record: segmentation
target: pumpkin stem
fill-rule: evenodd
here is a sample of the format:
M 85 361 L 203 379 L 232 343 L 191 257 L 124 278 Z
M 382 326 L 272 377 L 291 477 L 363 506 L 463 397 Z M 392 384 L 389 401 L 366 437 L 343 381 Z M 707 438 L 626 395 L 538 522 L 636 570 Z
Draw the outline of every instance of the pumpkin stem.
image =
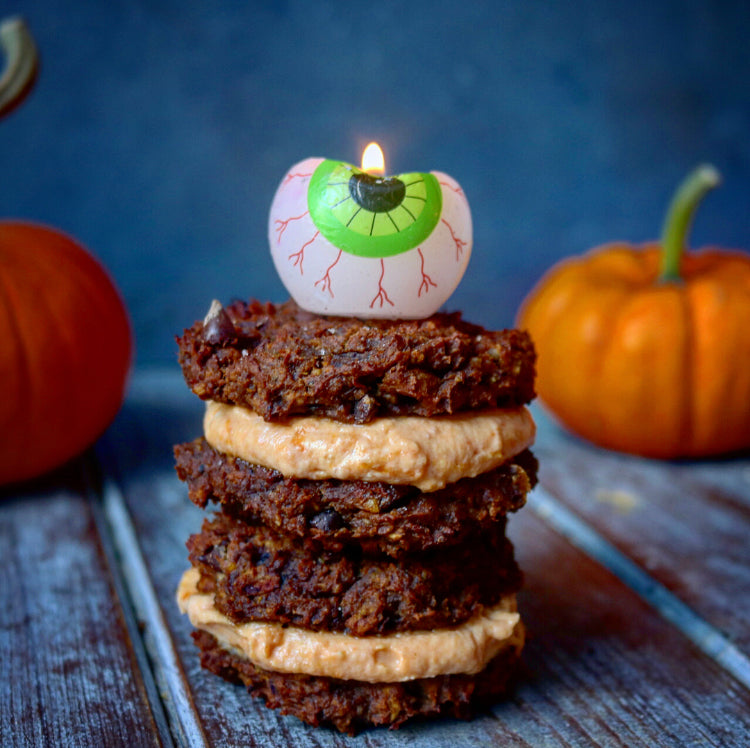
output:
M 711 165 L 704 164 L 699 166 L 685 178 L 675 193 L 666 215 L 662 232 L 662 251 L 660 277 L 660 281 L 681 281 L 680 271 L 682 255 L 687 241 L 687 236 L 697 207 L 708 191 L 718 186 L 721 180 L 720 173 Z
M 6 59 L 6 63 L 0 78 L 0 116 L 9 112 L 22 101 L 31 89 L 36 79 L 38 68 L 38 55 L 36 45 L 23 19 L 17 16 L 6 19 L 0 23 L 0 47 Z

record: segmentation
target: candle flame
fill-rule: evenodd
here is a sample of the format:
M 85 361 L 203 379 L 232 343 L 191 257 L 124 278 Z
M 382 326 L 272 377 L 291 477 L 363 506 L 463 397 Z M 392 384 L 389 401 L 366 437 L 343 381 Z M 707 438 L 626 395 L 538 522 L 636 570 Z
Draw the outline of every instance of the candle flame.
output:
M 372 175 L 379 176 L 383 176 L 385 172 L 385 164 L 383 152 L 379 145 L 375 142 L 371 142 L 365 148 L 362 155 L 362 170 Z

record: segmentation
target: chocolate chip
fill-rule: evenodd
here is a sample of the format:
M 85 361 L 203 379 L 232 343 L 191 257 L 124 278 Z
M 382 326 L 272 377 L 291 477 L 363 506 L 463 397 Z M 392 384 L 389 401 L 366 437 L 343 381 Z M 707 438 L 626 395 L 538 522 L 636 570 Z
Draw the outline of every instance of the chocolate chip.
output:
M 343 518 L 333 509 L 327 509 L 312 517 L 310 521 L 311 526 L 323 532 L 327 533 L 332 532 L 344 526 Z
M 230 318 L 219 301 L 213 300 L 206 316 L 203 322 L 203 339 L 210 344 L 219 344 L 231 341 L 237 339 L 237 333 L 233 324 Z
M 373 397 L 369 395 L 365 395 L 354 403 L 354 421 L 357 423 L 367 423 L 375 416 L 377 408 L 377 400 Z

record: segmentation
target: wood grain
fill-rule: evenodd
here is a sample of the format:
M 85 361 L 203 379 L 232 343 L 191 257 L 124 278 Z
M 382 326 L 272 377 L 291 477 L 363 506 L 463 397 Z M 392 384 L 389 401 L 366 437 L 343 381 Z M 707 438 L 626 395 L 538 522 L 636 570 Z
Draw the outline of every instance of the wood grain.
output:
M 750 542 L 750 460 L 744 457 L 705 461 L 671 462 L 644 459 L 602 450 L 571 437 L 555 426 L 538 408 L 534 415 L 540 428 L 536 452 L 541 465 L 540 480 L 547 490 L 631 558 L 642 568 L 750 655 Z
M 149 702 L 141 670 L 135 656 L 89 500 L 83 460 L 78 460 L 44 481 L 21 489 L 5 489 L 0 504 L 0 627 L 0 739 L 2 746 L 54 746 L 78 748 L 124 745 L 162 745 L 162 739 Z
M 595 745 L 711 746 L 742 745 L 750 723 L 750 693 L 736 682 L 606 570 L 577 551 L 528 511 L 513 519 L 511 531 L 520 565 L 525 572 L 525 587 L 519 600 L 531 633 L 526 655 L 530 676 L 519 692 L 536 716 L 530 725 L 524 722 L 522 736 L 534 735 L 540 722 L 576 746 L 592 739 Z

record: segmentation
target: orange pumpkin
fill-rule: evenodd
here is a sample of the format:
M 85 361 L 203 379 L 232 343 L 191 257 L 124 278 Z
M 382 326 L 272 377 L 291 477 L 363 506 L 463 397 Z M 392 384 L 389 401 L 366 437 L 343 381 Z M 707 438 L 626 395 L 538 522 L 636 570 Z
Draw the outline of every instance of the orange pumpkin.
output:
M 623 243 L 606 245 L 580 257 L 564 260 L 549 271 L 526 298 L 519 311 L 517 324 L 531 333 L 538 351 L 537 391 L 543 404 L 571 431 L 603 447 L 646 456 L 665 458 L 708 456 L 750 448 L 750 254 L 714 248 L 682 253 L 693 212 L 705 192 L 719 182 L 717 173 L 707 166 L 693 172 L 677 193 L 668 214 L 662 242 L 636 246 Z
M 102 266 L 76 242 L 59 232 L 38 225 L 0 221 L 0 442 L 0 485 L 38 476 L 80 453 L 98 437 L 115 416 L 122 402 L 133 349 L 130 324 L 122 299 Z

